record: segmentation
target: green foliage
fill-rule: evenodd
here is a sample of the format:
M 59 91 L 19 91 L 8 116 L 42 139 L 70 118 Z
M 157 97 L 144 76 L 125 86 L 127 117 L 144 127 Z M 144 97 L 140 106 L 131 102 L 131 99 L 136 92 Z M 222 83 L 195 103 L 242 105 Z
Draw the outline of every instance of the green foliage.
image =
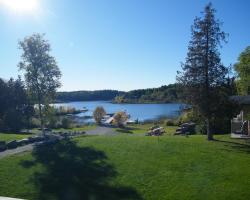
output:
M 166 120 L 166 125 L 169 126 L 175 126 L 175 124 L 174 120 Z
M 250 105 L 246 105 L 243 107 L 244 113 L 244 119 L 249 120 L 250 122 Z
M 238 75 L 237 84 L 238 93 L 242 95 L 246 95 L 250 94 L 250 46 L 248 46 L 240 55 L 238 59 L 238 61 L 235 65 L 235 69 Z
M 19 77 L 17 80 L 10 79 L 10 80 L 6 82 L 1 79 L 0 80 L 0 94 L 1 92 L 0 99 L 0 130 L 3 131 L 14 131 L 18 132 L 20 130 L 25 127 L 29 127 L 29 123 L 30 119 L 34 112 L 33 107 L 29 100 L 23 83 Z
M 0 141 L 4 141 L 7 142 L 15 140 L 19 140 L 30 137 L 33 135 L 26 133 L 28 134 L 22 133 L 23 134 L 9 133 L 0 133 Z
M 44 115 L 42 112 L 42 105 L 49 105 L 53 100 L 55 98 L 56 90 L 61 85 L 60 82 L 61 73 L 57 65 L 55 58 L 50 55 L 51 50 L 50 45 L 47 40 L 44 39 L 44 35 L 37 34 L 33 34 L 32 36 L 26 38 L 22 41 L 19 42 L 19 47 L 23 52 L 21 56 L 22 60 L 19 64 L 19 69 L 24 71 L 24 75 L 26 83 L 27 88 L 31 98 L 38 104 L 40 120 L 41 120 L 42 129 L 45 123 Z
M 113 100 L 116 96 L 124 94 L 125 93 L 120 91 L 114 90 L 98 90 L 94 91 L 83 91 L 65 92 L 57 92 L 56 99 L 57 102 L 61 102 L 76 101 L 88 101 L 107 100 Z
M 196 131 L 194 131 L 198 134 L 200 134 L 205 135 L 206 133 L 206 123 L 204 121 L 200 121 L 200 123 L 196 125 Z
M 177 81 L 184 90 L 184 96 L 187 103 L 191 105 L 196 110 L 197 110 L 206 121 L 208 138 L 210 141 L 213 137 L 213 133 L 211 129 L 211 122 L 212 118 L 216 113 L 220 105 L 217 101 L 224 101 L 224 99 L 228 99 L 228 96 L 222 95 L 219 90 L 227 84 L 227 80 L 226 76 L 228 73 L 228 69 L 221 63 L 219 49 L 221 45 L 225 40 L 226 36 L 225 32 L 221 31 L 221 22 L 214 17 L 216 12 L 211 3 L 210 3 L 205 7 L 202 18 L 197 16 L 192 27 L 192 37 L 188 47 L 188 51 L 185 63 L 182 64 L 182 72 L 178 72 Z
M 32 117 L 31 120 L 31 126 L 32 128 L 36 128 L 41 127 L 41 120 L 40 122 L 39 118 L 35 117 Z
M 65 117 L 63 119 L 62 117 L 61 126 L 62 128 L 67 129 L 71 128 L 72 126 L 72 122 L 69 118 Z
M 177 89 L 176 84 L 171 84 L 169 85 L 160 87 L 160 88 L 145 89 L 135 90 L 130 91 L 116 97 L 114 100 L 115 103 L 161 103 L 178 102 L 178 100 Z
M 199 122 L 201 120 L 202 116 L 200 116 L 198 111 L 194 109 L 186 109 L 188 110 L 184 110 L 180 116 L 178 120 L 180 124 L 181 123 L 194 122 Z
M 115 112 L 114 119 L 114 124 L 118 126 L 119 127 L 124 127 L 125 123 L 128 119 L 128 117 L 126 113 L 124 112 L 117 112 L 116 114 Z
M 95 120 L 97 124 L 100 124 L 102 119 L 106 114 L 106 112 L 102 106 L 98 106 L 98 108 L 97 106 L 93 113 L 93 117 Z
M 45 105 L 43 108 L 44 119 L 45 119 L 44 121 L 45 125 L 49 128 L 56 128 L 57 123 L 57 119 L 55 115 L 55 111 L 54 107 L 53 107 L 49 105 Z
M 53 107 L 55 114 L 56 115 L 58 116 L 70 114 L 77 114 L 81 113 L 81 111 L 76 109 L 77 108 L 72 107 L 61 106 L 57 107 Z

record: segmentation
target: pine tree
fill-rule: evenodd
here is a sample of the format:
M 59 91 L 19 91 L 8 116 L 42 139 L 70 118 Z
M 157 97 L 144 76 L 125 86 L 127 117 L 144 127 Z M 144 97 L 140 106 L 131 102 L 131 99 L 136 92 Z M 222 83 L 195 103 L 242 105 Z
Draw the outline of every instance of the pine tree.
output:
M 206 129 L 208 140 L 213 140 L 213 135 L 210 126 L 210 122 L 218 107 L 217 103 L 219 93 L 217 89 L 226 83 L 227 68 L 222 65 L 219 50 L 223 42 L 226 42 L 226 38 L 227 34 L 221 30 L 222 23 L 218 20 L 215 17 L 216 10 L 213 8 L 211 3 L 209 3 L 202 13 L 203 17 L 196 17 L 193 25 L 191 28 L 192 37 L 188 47 L 188 51 L 185 63 L 182 64 L 182 72 L 178 72 L 177 78 L 177 82 L 185 88 L 185 98 L 187 102 L 193 106 L 193 108 L 197 109 L 206 122 Z

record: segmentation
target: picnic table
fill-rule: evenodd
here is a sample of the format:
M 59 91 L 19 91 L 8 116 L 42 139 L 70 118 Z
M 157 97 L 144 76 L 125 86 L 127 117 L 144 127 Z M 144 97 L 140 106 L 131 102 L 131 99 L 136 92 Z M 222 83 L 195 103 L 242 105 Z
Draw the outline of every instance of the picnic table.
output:
M 148 132 L 147 131 L 146 135 L 151 136 L 158 136 L 163 135 L 164 132 L 165 134 L 165 129 L 162 127 L 153 127 L 155 128 L 150 128 Z

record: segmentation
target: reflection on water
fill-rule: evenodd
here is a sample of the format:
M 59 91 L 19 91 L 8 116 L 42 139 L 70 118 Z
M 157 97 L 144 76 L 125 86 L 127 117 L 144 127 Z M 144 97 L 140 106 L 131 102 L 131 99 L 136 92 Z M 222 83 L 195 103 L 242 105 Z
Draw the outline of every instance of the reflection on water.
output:
M 94 109 L 98 106 L 103 106 L 107 113 L 114 113 L 118 111 L 125 111 L 129 114 L 130 114 L 132 120 L 136 120 L 137 119 L 140 121 L 151 120 L 164 117 L 171 118 L 175 118 L 179 116 L 180 114 L 180 110 L 183 106 L 183 104 L 174 103 L 162 104 L 114 104 L 110 102 L 106 101 L 85 101 L 83 102 L 73 102 L 56 104 L 56 106 L 68 106 L 73 107 L 77 109 L 83 109 L 85 106 L 88 110 L 89 111 L 79 114 L 78 116 L 82 118 L 86 122 L 91 122 L 93 121 L 92 116 Z

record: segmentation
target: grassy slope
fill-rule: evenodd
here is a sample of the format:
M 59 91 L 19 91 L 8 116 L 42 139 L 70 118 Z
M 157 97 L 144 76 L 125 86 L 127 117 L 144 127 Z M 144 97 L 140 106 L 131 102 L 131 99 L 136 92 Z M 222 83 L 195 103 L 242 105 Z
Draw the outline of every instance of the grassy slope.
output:
M 13 140 L 18 140 L 30 137 L 32 135 L 30 134 L 14 134 L 14 133 L 12 134 L 0 133 L 0 141 L 5 141 L 7 142 Z
M 105 136 L 83 137 L 75 139 L 78 143 L 79 152 L 83 147 L 88 147 L 105 152 L 108 159 L 107 162 L 112 165 L 117 172 L 118 176 L 109 178 L 111 185 L 115 186 L 120 185 L 133 187 L 140 194 L 143 199 L 153 200 L 176 199 L 212 199 L 225 199 L 244 200 L 249 198 L 250 194 L 250 155 L 250 147 L 244 143 L 238 144 L 240 140 L 232 140 L 225 136 L 218 136 L 221 142 L 207 142 L 204 136 L 192 136 L 188 138 L 177 136 L 168 136 L 160 137 L 159 142 L 157 137 L 142 137 L 138 135 L 131 136 L 125 135 L 111 137 Z M 25 168 L 19 164 L 25 161 L 32 160 L 32 156 L 29 152 L 25 154 L 2 159 L 0 163 L 0 195 L 32 199 L 36 199 L 39 192 L 31 180 L 34 172 L 42 169 L 40 165 L 29 168 Z M 74 156 L 73 154 L 67 157 L 68 151 L 65 151 L 62 158 L 54 162 L 59 166 L 63 165 L 59 161 L 64 163 L 63 168 L 62 175 L 59 176 L 60 182 L 68 181 L 66 173 L 70 168 L 65 161 Z M 95 175 L 89 167 L 87 172 L 82 180 L 93 180 L 91 177 Z M 71 170 L 71 176 L 80 177 L 79 170 Z M 88 153 L 81 155 L 90 159 L 94 156 Z M 84 172 L 86 164 L 78 167 Z M 53 177 L 48 177 L 53 181 Z M 75 162 L 74 160 L 69 162 Z

